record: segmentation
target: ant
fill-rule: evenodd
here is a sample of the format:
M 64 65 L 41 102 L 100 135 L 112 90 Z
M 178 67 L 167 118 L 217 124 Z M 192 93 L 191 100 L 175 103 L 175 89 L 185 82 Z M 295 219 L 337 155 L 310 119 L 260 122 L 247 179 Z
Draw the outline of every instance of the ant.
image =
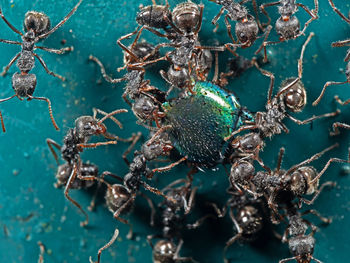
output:
M 229 247 L 237 240 L 246 241 L 251 241 L 257 238 L 257 236 L 263 227 L 264 225 L 262 203 L 262 199 L 256 199 L 245 194 L 244 192 L 238 191 L 233 188 L 227 189 L 227 193 L 230 194 L 230 197 L 221 211 L 214 202 L 210 204 L 214 209 L 218 216 L 220 218 L 224 217 L 229 210 L 229 215 L 236 229 L 237 233 L 227 241 L 224 250 L 224 259 L 225 263 L 229 262 L 226 256 L 226 252 Z
M 69 196 L 69 190 L 79 187 L 87 186 L 90 184 L 77 181 L 76 183 L 76 179 L 84 180 L 90 176 L 96 175 L 98 171 L 93 165 L 81 163 L 80 153 L 86 148 L 93 148 L 104 145 L 116 144 L 119 139 L 120 138 L 107 132 L 106 126 L 102 123 L 109 118 L 112 120 L 122 129 L 122 125 L 113 115 L 127 112 L 127 110 L 123 109 L 116 110 L 108 114 L 100 109 L 93 109 L 93 116 L 81 116 L 75 120 L 75 127 L 68 130 L 66 135 L 64 138 L 64 142 L 63 146 L 60 145 L 52 139 L 46 139 L 47 144 L 57 163 L 59 166 L 58 156 L 53 147 L 59 150 L 63 159 L 66 161 L 66 164 L 60 165 L 56 176 L 58 180 L 57 186 L 65 185 L 64 196 L 71 202 L 85 215 L 85 221 L 81 222 L 81 226 L 86 226 L 88 223 L 88 215 L 82 208 L 73 198 Z M 95 136 L 97 135 L 101 135 L 106 138 L 112 140 L 104 142 L 87 143 L 91 136 Z M 96 118 L 97 112 L 105 116 L 99 120 Z
M 286 216 L 288 220 L 288 225 L 281 239 L 283 243 L 288 243 L 289 249 L 293 257 L 280 260 L 279 263 L 284 263 L 295 259 L 299 263 L 308 263 L 312 260 L 318 263 L 322 262 L 313 257 L 314 248 L 315 244 L 315 240 L 314 235 L 317 229 L 317 227 L 307 220 L 302 218 L 303 215 L 312 214 L 318 217 L 323 223 L 328 224 L 332 222 L 331 218 L 326 218 L 322 216 L 315 210 L 307 210 L 301 213 L 298 211 L 298 207 L 292 202 L 287 202 L 285 210 L 286 210 Z M 308 235 L 306 232 L 310 226 L 311 231 Z
M 73 47 L 68 47 L 60 49 L 59 50 L 35 45 L 39 41 L 49 36 L 65 23 L 75 12 L 83 0 L 80 0 L 70 12 L 54 27 L 50 28 L 51 23 L 49 17 L 45 14 L 40 12 L 32 11 L 27 12 L 24 19 L 24 28 L 25 32 L 24 34 L 15 28 L 4 16 L 0 7 L 0 16 L 11 29 L 22 37 L 22 42 L 0 39 L 0 42 L 10 44 L 21 45 L 22 48 L 20 53 L 15 56 L 4 69 L 1 74 L 3 77 L 8 71 L 15 61 L 20 72 L 13 73 L 12 80 L 12 87 L 16 93 L 13 96 L 0 100 L 0 103 L 7 101 L 15 97 L 21 100 L 27 98 L 28 101 L 33 100 L 42 100 L 47 102 L 52 123 L 56 130 L 59 130 L 52 113 L 51 103 L 49 99 L 45 97 L 37 97 L 33 96 L 36 86 L 37 80 L 35 74 L 31 74 L 29 73 L 33 68 L 35 64 L 35 59 L 36 57 L 42 66 L 43 66 L 47 73 L 64 81 L 65 78 L 49 70 L 44 61 L 40 56 L 33 52 L 36 49 L 40 49 L 51 53 L 60 54 L 73 50 Z
M 273 45 L 289 40 L 297 38 L 304 34 L 305 31 L 309 25 L 312 21 L 318 19 L 318 11 L 319 7 L 318 4 L 318 0 L 314 0 L 315 9 L 310 11 L 308 7 L 300 3 L 296 3 L 296 0 L 282 0 L 275 2 L 267 3 L 260 6 L 260 10 L 265 14 L 268 19 L 268 23 L 270 25 L 271 19 L 267 12 L 266 13 L 265 7 L 273 6 L 278 5 L 278 12 L 280 16 L 275 24 L 275 29 L 279 37 L 279 41 L 272 41 L 264 42 L 261 48 L 259 48 L 256 54 L 260 52 L 263 46 L 264 49 L 264 62 L 267 62 L 266 46 Z M 300 23 L 298 19 L 294 14 L 297 12 L 299 7 L 305 10 L 309 14 L 311 18 L 304 24 L 304 28 L 300 31 Z
M 325 92 L 326 88 L 332 85 L 340 85 L 348 83 L 350 83 L 350 49 L 349 49 L 346 54 L 344 61 L 347 62 L 345 73 L 346 79 L 346 81 L 342 82 L 328 81 L 324 86 L 319 96 L 311 105 L 316 106 L 321 100 Z M 345 123 L 343 123 L 337 122 L 333 124 L 333 132 L 331 132 L 331 135 L 335 135 L 339 134 L 339 128 L 341 128 L 350 129 L 350 125 Z M 333 2 L 333 0 L 329 0 L 329 2 L 334 11 L 345 21 L 349 24 L 350 24 L 350 19 L 343 15 L 335 6 Z M 346 46 L 350 43 L 350 39 L 346 39 L 346 40 L 337 41 L 332 43 L 332 47 L 341 47 Z M 343 102 L 336 94 L 335 99 L 338 103 L 342 105 L 346 105 L 350 103 L 350 99 L 344 101 Z
M 124 62 L 125 64 L 123 68 L 126 67 L 128 71 L 122 78 L 117 79 L 113 79 L 105 73 L 106 71 L 101 61 L 97 58 L 91 55 L 90 54 L 89 59 L 97 63 L 100 68 L 103 78 L 110 83 L 118 83 L 126 80 L 126 85 L 125 90 L 122 96 L 125 102 L 132 107 L 132 111 L 138 119 L 138 123 L 142 125 L 147 121 L 149 125 L 154 120 L 159 127 L 158 119 L 163 117 L 164 114 L 160 111 L 160 104 L 165 101 L 165 93 L 155 87 L 150 85 L 150 81 L 144 79 L 145 73 L 143 66 L 154 63 L 159 60 L 159 55 L 152 45 L 146 42 L 137 43 L 140 34 L 138 34 L 130 47 L 127 47 L 121 43 L 121 40 L 129 37 L 137 33 L 137 30 L 129 34 L 118 39 L 117 43 L 121 46 L 124 51 Z M 129 101 L 128 97 L 134 101 L 133 103 Z
M 100 263 L 100 258 L 103 251 L 104 250 L 110 247 L 116 240 L 119 235 L 119 230 L 117 229 L 116 228 L 112 237 L 108 243 L 107 243 L 102 247 L 98 250 L 98 254 L 97 256 L 98 260 L 95 262 L 92 259 L 90 255 L 89 259 L 89 262 L 91 263 Z
M 151 235 L 147 236 L 147 240 L 152 248 L 153 252 L 153 262 L 165 263 L 168 262 L 177 262 L 190 261 L 195 262 L 191 257 L 180 257 L 179 253 L 183 244 L 183 240 L 181 237 L 181 231 L 185 223 L 186 216 L 193 210 L 195 195 L 198 187 L 191 188 L 192 180 L 191 176 L 189 180 L 183 179 L 179 179 L 171 183 L 161 191 L 169 198 L 163 201 L 160 205 L 163 209 L 161 218 L 162 226 L 162 235 Z M 210 215 L 206 215 L 192 224 L 186 224 L 186 229 L 194 229 L 199 227 Z M 151 239 L 160 238 L 154 246 Z M 184 184 L 180 186 L 176 186 L 179 184 Z M 169 200 L 176 200 L 172 201 Z
M 317 119 L 335 116 L 341 112 L 338 110 L 334 112 L 312 117 L 303 121 L 297 119 L 289 114 L 288 111 L 295 112 L 301 112 L 306 103 L 306 98 L 307 96 L 305 88 L 301 81 L 303 70 L 303 58 L 306 47 L 309 42 L 314 35 L 314 33 L 310 33 L 302 48 L 300 57 L 298 61 L 298 77 L 289 78 L 283 81 L 277 94 L 273 98 L 272 95 L 274 86 L 275 78 L 274 74 L 261 68 L 254 57 L 252 62 L 259 71 L 264 75 L 270 78 L 270 84 L 268 92 L 268 99 L 265 107 L 267 111 L 255 113 L 255 122 L 247 122 L 225 139 L 228 140 L 233 136 L 245 130 L 251 130 L 258 129 L 263 138 L 270 137 L 270 139 L 273 135 L 282 133 L 282 131 L 289 133 L 289 130 L 282 121 L 286 118 L 288 118 L 299 125 L 305 125 Z

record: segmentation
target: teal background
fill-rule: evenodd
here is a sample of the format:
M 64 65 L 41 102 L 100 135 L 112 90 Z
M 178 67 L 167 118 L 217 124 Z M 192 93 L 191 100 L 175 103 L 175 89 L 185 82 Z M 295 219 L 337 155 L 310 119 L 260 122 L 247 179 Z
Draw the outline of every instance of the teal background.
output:
M 5 262 L 37 262 L 39 251 L 37 241 L 42 241 L 46 247 L 45 262 L 88 262 L 89 255 L 96 259 L 96 252 L 111 236 L 117 226 L 120 230 L 120 235 L 116 243 L 102 255 L 102 262 L 151 262 L 151 249 L 145 240 L 146 235 L 159 231 L 148 225 L 149 210 L 144 200 L 138 199 L 136 208 L 130 219 L 134 226 L 135 240 L 126 240 L 127 227 L 113 219 L 112 214 L 104 207 L 104 199 L 100 198 L 95 212 L 90 212 L 90 227 L 80 228 L 79 223 L 83 218 L 77 209 L 65 199 L 62 190 L 54 188 L 56 165 L 45 143 L 45 138 L 52 138 L 59 142 L 78 116 L 91 114 L 93 106 L 108 111 L 128 107 L 121 97 L 124 84 L 110 85 L 103 80 L 97 67 L 86 58 L 92 53 L 104 63 L 109 74 L 115 77 L 121 77 L 123 73 L 117 73 L 116 68 L 122 65 L 122 53 L 116 42 L 118 37 L 134 30 L 136 23 L 134 18 L 140 2 L 147 6 L 151 1 L 116 1 L 109 0 L 97 1 L 85 0 L 77 12 L 65 25 L 43 42 L 46 47 L 60 48 L 62 38 L 67 40 L 66 46 L 73 45 L 75 49 L 72 53 L 60 56 L 38 50 L 51 70 L 66 77 L 67 81 L 63 82 L 47 74 L 38 62 L 34 71 L 38 79 L 35 95 L 51 98 L 55 119 L 62 130 L 56 132 L 51 123 L 45 102 L 36 101 L 24 102 L 14 99 L 0 105 L 8 132 L 0 134 L 0 164 L 1 169 L 0 190 L 0 254 Z M 287 147 L 283 165 L 287 168 L 336 142 L 340 142 L 340 147 L 325 155 L 313 164 L 319 171 L 330 157 L 346 158 L 349 136 L 349 131 L 342 130 L 341 136 L 329 137 L 330 125 L 336 121 L 349 122 L 350 111 L 348 106 L 341 107 L 334 102 L 333 98 L 336 93 L 343 99 L 350 98 L 349 85 L 331 87 L 317 108 L 310 104 L 319 94 L 325 82 L 329 80 L 345 81 L 344 73 L 346 48 L 331 48 L 331 42 L 348 38 L 350 26 L 332 11 L 326 0 L 320 0 L 320 19 L 312 23 L 307 32 L 314 31 L 316 35 L 311 41 L 305 53 L 303 81 L 308 91 L 308 104 L 302 113 L 293 115 L 301 119 L 341 108 L 342 114 L 335 118 L 318 121 L 301 127 L 286 119 L 286 124 L 291 130 L 290 134 L 279 135 L 268 142 L 262 155 L 265 162 L 273 167 L 280 146 Z M 326 189 L 313 206 L 325 215 L 334 217 L 330 226 L 321 226 L 315 236 L 317 240 L 314 256 L 324 262 L 347 262 L 350 249 L 349 234 L 350 212 L 349 177 L 342 174 L 343 165 L 334 164 L 320 181 L 334 180 L 338 183 L 336 189 Z M 193 256 L 198 262 L 222 262 L 222 249 L 225 243 L 234 233 L 231 221 L 227 218 L 219 221 L 211 221 L 198 230 L 189 232 L 185 237 L 185 243 L 181 256 Z M 13 0 L 9 1 L 0 0 L 5 17 L 21 30 L 24 15 L 27 10 L 45 11 L 54 25 L 68 13 L 77 1 L 36 0 L 32 1 Z M 272 237 L 268 229 L 263 238 L 252 244 L 233 244 L 228 255 L 236 262 L 275 262 L 289 256 L 288 247 Z M 264 110 L 269 80 L 254 69 L 250 69 L 239 78 L 230 81 L 228 88 L 237 94 L 241 103 L 253 111 Z M 283 79 L 297 75 L 297 60 L 306 37 L 268 48 L 271 63 L 263 67 L 276 74 L 276 89 Z M 219 166 L 217 170 L 196 174 L 195 181 L 200 187 L 197 202 L 198 207 L 190 221 L 205 213 L 205 201 L 215 201 L 222 205 L 227 198 L 225 192 L 228 182 L 223 168 Z M 120 144 L 84 152 L 82 157 L 100 166 L 100 171 L 108 170 L 122 176 L 128 171 L 120 155 L 128 145 Z M 211 20 L 221 8 L 208 1 L 204 1 L 205 7 L 202 31 L 200 35 L 203 45 L 229 42 L 222 18 L 217 34 L 212 33 Z M 125 137 L 141 129 L 135 122 L 135 117 L 130 113 L 117 116 L 125 126 L 121 131 L 110 122 L 111 131 Z M 177 178 L 183 177 L 189 169 L 183 164 L 170 172 L 157 176 L 152 184 L 160 187 Z M 0 65 L 5 66 L 20 49 L 16 46 L 1 43 Z M 14 65 L 7 76 L 0 79 L 0 98 L 12 96 L 11 75 L 17 70 Z M 157 87 L 167 89 L 166 84 L 157 73 L 160 68 L 167 68 L 167 63 L 162 63 L 157 67 L 151 69 L 147 75 Z M 93 191 L 72 191 L 72 196 L 86 208 L 90 201 Z M 18 36 L 0 20 L 0 38 L 19 40 Z M 334 0 L 343 13 L 348 14 L 349 1 Z M 226 60 L 231 56 L 228 52 L 220 56 L 220 69 L 224 71 Z M 303 23 L 308 18 L 302 10 L 296 14 Z M 257 43 L 252 49 L 241 51 L 242 55 L 249 55 L 258 48 Z M 277 9 L 273 7 L 268 9 L 274 21 L 277 17 Z M 146 39 L 154 43 L 159 40 L 150 35 L 144 34 Z M 308 0 L 302 2 L 313 9 L 313 1 Z M 274 32 L 269 39 L 278 39 Z M 317 218 L 309 218 L 319 225 Z M 170 1 L 172 8 L 177 1 Z M 158 197 L 152 199 L 160 201 Z

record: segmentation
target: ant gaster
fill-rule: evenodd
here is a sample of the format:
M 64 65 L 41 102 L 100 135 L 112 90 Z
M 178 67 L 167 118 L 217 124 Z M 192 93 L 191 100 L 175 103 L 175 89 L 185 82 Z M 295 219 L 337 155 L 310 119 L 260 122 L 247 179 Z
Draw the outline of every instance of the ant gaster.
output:
M 54 73 L 47 68 L 46 64 L 42 58 L 33 51 L 36 49 L 40 49 L 52 53 L 59 54 L 63 54 L 68 51 L 72 51 L 74 47 L 68 47 L 60 49 L 54 49 L 41 46 L 36 46 L 36 43 L 52 34 L 54 32 L 66 22 L 75 12 L 83 0 L 80 0 L 70 12 L 54 27 L 50 29 L 51 23 L 49 17 L 45 14 L 40 12 L 32 11 L 27 12 L 24 19 L 24 34 L 15 28 L 4 16 L 0 7 L 0 16 L 11 29 L 22 37 L 22 42 L 0 39 L 0 42 L 10 44 L 21 45 L 22 49 L 9 63 L 4 69 L 1 75 L 4 76 L 13 64 L 13 63 L 17 61 L 16 65 L 20 71 L 13 74 L 12 79 L 12 87 L 16 93 L 13 96 L 0 100 L 2 102 L 9 100 L 17 96 L 21 100 L 27 98 L 28 101 L 33 99 L 46 101 L 48 104 L 49 112 L 51 120 L 56 130 L 59 130 L 52 113 L 51 103 L 49 99 L 45 97 L 37 97 L 33 96 L 37 82 L 36 75 L 28 73 L 33 69 L 35 62 L 36 57 L 42 66 L 43 66 L 47 73 L 64 81 L 64 77 Z

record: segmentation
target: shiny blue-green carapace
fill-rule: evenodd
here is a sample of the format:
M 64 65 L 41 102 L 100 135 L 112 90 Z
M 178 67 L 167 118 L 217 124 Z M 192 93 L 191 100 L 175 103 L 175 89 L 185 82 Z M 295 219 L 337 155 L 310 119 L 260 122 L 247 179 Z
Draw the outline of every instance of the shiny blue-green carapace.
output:
M 253 116 L 240 105 L 237 99 L 233 94 L 229 94 L 218 86 L 210 82 L 195 82 L 193 88 L 194 94 L 189 93 L 186 97 L 169 102 L 164 103 L 163 107 L 166 111 L 166 123 L 172 127 L 169 131 L 171 141 L 173 145 L 179 152 L 183 156 L 187 156 L 188 161 L 208 166 L 212 166 L 220 162 L 224 159 L 226 149 L 228 148 L 228 144 L 224 139 L 243 124 L 245 120 L 254 121 Z

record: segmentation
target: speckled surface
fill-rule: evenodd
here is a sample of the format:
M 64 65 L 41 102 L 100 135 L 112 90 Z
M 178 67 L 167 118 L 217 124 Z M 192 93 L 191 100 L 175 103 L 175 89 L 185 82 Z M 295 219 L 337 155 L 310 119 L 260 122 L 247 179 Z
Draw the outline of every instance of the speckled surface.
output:
M 116 39 L 121 35 L 132 31 L 136 25 L 134 18 L 140 2 L 150 5 L 151 1 L 116 1 L 108 0 L 100 1 L 84 0 L 77 13 L 60 29 L 44 41 L 43 45 L 56 48 L 62 47 L 61 40 L 66 39 L 66 46 L 73 45 L 75 49 L 72 53 L 60 56 L 39 51 L 50 69 L 66 77 L 68 81 L 64 82 L 47 75 L 39 63 L 33 71 L 37 75 L 38 81 L 35 96 L 48 96 L 51 100 L 56 120 L 61 128 L 60 132 L 55 131 L 49 119 L 46 104 L 38 101 L 24 102 L 15 99 L 1 104 L 0 108 L 4 116 L 7 132 L 1 133 L 0 162 L 1 171 L 0 191 L 0 254 L 5 262 L 37 262 L 39 251 L 37 241 L 41 240 L 46 246 L 45 262 L 87 262 L 90 255 L 95 257 L 96 252 L 110 237 L 117 226 L 121 232 L 118 241 L 102 255 L 102 262 L 151 262 L 151 250 L 145 240 L 146 235 L 157 232 L 148 225 L 149 210 L 144 200 L 137 200 L 137 208 L 130 218 L 135 230 L 135 240 L 126 240 L 127 227 L 115 221 L 103 204 L 103 198 L 99 199 L 97 211 L 90 213 L 90 226 L 84 229 L 79 227 L 82 216 L 64 197 L 62 191 L 53 187 L 56 165 L 45 143 L 46 138 L 52 138 L 60 142 L 68 128 L 73 126 L 75 117 L 91 113 L 92 106 L 108 111 L 128 107 L 121 98 L 123 84 L 111 85 L 102 80 L 96 65 L 88 62 L 88 54 L 94 54 L 102 60 L 108 72 L 117 77 L 123 75 L 115 70 L 122 65 L 121 51 L 116 44 Z M 311 103 L 318 95 L 327 80 L 345 81 L 343 71 L 346 65 L 343 61 L 347 48 L 330 48 L 331 41 L 348 38 L 350 27 L 333 12 L 326 1 L 322 0 L 320 4 L 320 19 L 312 24 L 307 32 L 314 31 L 316 35 L 306 50 L 303 81 L 307 89 L 309 102 L 303 113 L 295 115 L 300 119 L 341 108 L 342 114 L 335 118 L 314 122 L 312 126 L 299 127 L 290 121 L 286 121 L 291 134 L 278 136 L 268 143 L 262 156 L 267 164 L 274 166 L 279 147 L 287 147 L 283 166 L 287 167 L 301 161 L 335 142 L 342 145 L 313 164 L 319 170 L 331 156 L 345 158 L 349 140 L 349 131 L 343 131 L 340 136 L 330 138 L 328 133 L 333 121 L 350 122 L 350 110 L 348 106 L 341 107 L 334 102 L 333 98 L 336 93 L 343 99 L 350 97 L 349 85 L 330 88 L 318 107 L 312 107 Z M 333 165 L 321 179 L 338 181 L 335 189 L 325 190 L 314 205 L 322 214 L 334 217 L 333 223 L 327 227 L 322 226 L 315 236 L 317 240 L 314 256 L 324 262 L 347 262 L 350 248 L 349 236 L 350 210 L 350 177 L 341 175 L 342 165 Z M 201 262 L 222 262 L 222 249 L 226 240 L 233 234 L 232 225 L 228 218 L 220 221 L 212 221 L 201 228 L 186 235 L 182 255 L 191 256 Z M 17 28 L 21 28 L 25 11 L 33 9 L 45 12 L 55 25 L 77 1 L 36 0 L 32 1 L 14 0 L 8 1 L 0 0 L 4 14 Z M 268 235 L 261 242 L 232 246 L 228 255 L 236 262 L 275 262 L 289 256 L 288 247 Z M 228 86 L 240 99 L 241 104 L 254 111 L 263 110 L 269 81 L 252 68 L 241 77 L 232 81 Z M 305 36 L 300 39 L 269 48 L 271 63 L 264 68 L 276 73 L 276 85 L 286 78 L 297 74 L 297 60 Z M 227 197 L 224 191 L 228 183 L 222 167 L 217 170 L 196 175 L 196 183 L 200 185 L 197 203 L 199 208 L 203 208 L 206 201 L 216 201 L 222 204 Z M 120 155 L 128 145 L 121 143 L 117 145 L 88 151 L 82 155 L 84 159 L 99 165 L 101 171 L 108 170 L 122 176 L 128 170 Z M 213 34 L 210 21 L 220 8 L 205 0 L 204 24 L 200 36 L 204 44 L 223 43 L 228 40 L 222 19 L 217 34 Z M 141 129 L 135 123 L 135 117 L 130 113 L 118 116 L 125 126 L 121 131 L 113 127 L 113 131 L 124 137 Z M 189 168 L 180 165 L 170 173 L 159 175 L 154 185 L 162 186 L 175 178 L 183 177 Z M 13 66 L 7 76 L 0 79 L 0 98 L 12 96 L 11 75 L 17 70 Z M 20 48 L 1 43 L 0 65 L 5 66 Z M 153 85 L 166 89 L 166 85 L 156 72 L 162 67 L 168 67 L 165 62 L 157 68 L 151 69 L 147 77 L 151 79 Z M 79 191 L 72 194 L 85 208 L 88 204 L 93 192 Z M 0 20 L 0 38 L 19 40 L 17 36 Z M 346 15 L 350 7 L 348 1 L 334 0 Z M 220 55 L 222 70 L 230 54 Z M 297 13 L 303 22 L 307 18 L 302 10 Z M 196 209 L 193 220 L 204 211 Z M 152 42 L 156 41 L 153 36 L 145 34 L 146 38 Z M 305 4 L 313 6 L 313 0 L 304 0 Z M 241 54 L 248 54 L 256 48 L 245 50 Z M 273 32 L 270 39 L 278 39 Z M 271 7 L 271 13 L 276 13 L 276 8 Z M 318 223 L 317 219 L 311 218 L 313 222 Z M 169 1 L 173 6 L 176 1 Z

